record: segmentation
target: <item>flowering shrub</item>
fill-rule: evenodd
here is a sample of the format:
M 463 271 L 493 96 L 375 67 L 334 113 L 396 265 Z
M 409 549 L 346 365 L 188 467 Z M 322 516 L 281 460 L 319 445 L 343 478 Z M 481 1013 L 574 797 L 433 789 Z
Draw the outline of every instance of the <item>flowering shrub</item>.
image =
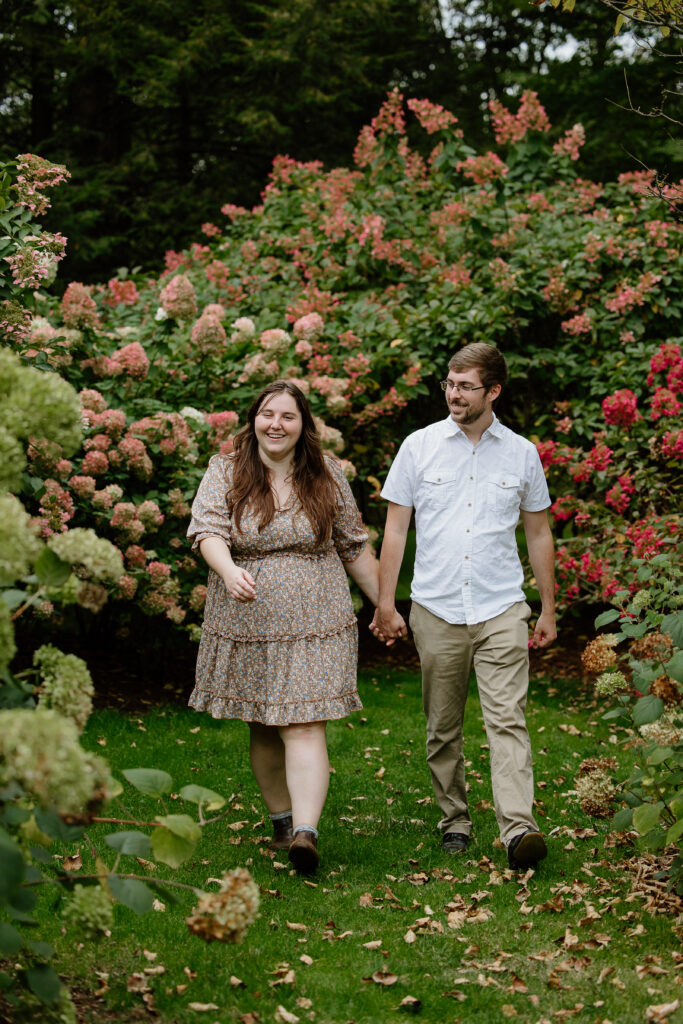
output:
M 661 553 L 650 558 L 634 560 L 637 589 L 617 591 L 612 600 L 615 607 L 597 617 L 596 628 L 613 623 L 619 626 L 619 633 L 600 634 L 588 644 L 582 660 L 587 671 L 597 675 L 596 690 L 599 696 L 615 698 L 617 706 L 602 717 L 627 726 L 626 750 L 633 763 L 628 779 L 616 789 L 611 778 L 615 765 L 594 763 L 599 770 L 591 785 L 592 771 L 587 772 L 585 780 L 577 788 L 585 812 L 601 817 L 608 816 L 611 803 L 618 795 L 627 805 L 613 817 L 614 828 L 635 830 L 649 849 L 672 852 L 670 883 L 683 894 L 683 857 L 679 849 L 683 830 L 683 622 L 682 570 Z M 618 652 L 620 645 L 628 645 L 627 653 Z
M 52 366 L 80 393 L 85 434 L 82 452 L 35 451 L 30 468 L 46 489 L 26 497 L 45 538 L 73 527 L 91 527 L 122 550 L 135 546 L 145 551 L 116 586 L 116 618 L 133 608 L 180 623 L 195 635 L 200 614 L 193 596 L 205 569 L 186 553 L 183 538 L 191 499 L 211 453 L 229 450 L 239 417 L 265 382 L 279 375 L 297 382 L 308 396 L 327 445 L 342 457 L 368 519 L 379 514 L 377 488 L 404 434 L 442 412 L 442 397 L 435 385 L 455 347 L 479 339 L 500 345 L 510 362 L 511 384 L 500 413 L 512 426 L 543 439 L 542 455 L 557 504 L 561 601 L 606 599 L 618 584 L 628 555 L 669 546 L 675 523 L 668 493 L 683 446 L 678 416 L 682 366 L 675 333 L 683 315 L 683 300 L 672 284 L 681 273 L 680 226 L 669 218 L 666 205 L 646 195 L 645 176 L 628 172 L 615 182 L 597 183 L 576 176 L 584 132 L 579 124 L 558 140 L 537 95 L 525 92 L 515 112 L 494 101 L 489 109 L 497 146 L 489 153 L 476 153 L 466 144 L 455 114 L 425 100 L 404 101 L 395 90 L 359 138 L 354 167 L 323 171 L 320 164 L 277 157 L 260 205 L 249 211 L 227 205 L 186 252 L 168 252 L 159 279 L 120 277 L 97 287 L 71 282 L 59 303 L 41 287 L 31 298 L 28 326 L 14 305 L 6 310 L 5 342 L 26 358 Z M 162 587 L 145 567 L 156 560 L 171 568 Z M 150 500 L 160 512 L 157 521 L 146 522 L 141 507 Z M 553 416 L 546 395 L 552 394 L 565 411 Z M 649 357 L 659 359 L 646 384 Z

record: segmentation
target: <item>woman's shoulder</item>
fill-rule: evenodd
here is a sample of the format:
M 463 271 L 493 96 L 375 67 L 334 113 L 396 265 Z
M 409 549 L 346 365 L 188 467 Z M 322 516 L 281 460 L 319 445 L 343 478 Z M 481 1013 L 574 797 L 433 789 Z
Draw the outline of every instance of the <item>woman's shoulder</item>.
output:
M 227 480 L 232 474 L 234 459 L 232 454 L 217 453 L 210 457 L 207 468 L 206 473 L 215 476 L 220 476 Z

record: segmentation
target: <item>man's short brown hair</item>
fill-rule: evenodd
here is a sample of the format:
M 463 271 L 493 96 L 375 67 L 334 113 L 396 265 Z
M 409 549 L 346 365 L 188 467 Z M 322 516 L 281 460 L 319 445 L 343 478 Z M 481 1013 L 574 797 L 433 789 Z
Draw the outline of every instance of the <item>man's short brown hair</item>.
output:
M 471 369 L 478 369 L 483 386 L 489 389 L 498 383 L 503 389 L 508 379 L 508 373 L 506 361 L 503 355 L 495 346 L 480 342 L 475 342 L 465 346 L 453 355 L 449 362 L 449 371 L 462 372 Z

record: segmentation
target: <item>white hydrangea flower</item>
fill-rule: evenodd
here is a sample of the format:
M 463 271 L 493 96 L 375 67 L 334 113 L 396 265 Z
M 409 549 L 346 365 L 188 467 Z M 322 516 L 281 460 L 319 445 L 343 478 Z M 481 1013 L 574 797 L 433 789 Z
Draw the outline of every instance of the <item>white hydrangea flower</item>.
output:
M 91 676 L 86 664 L 83 660 L 71 654 L 65 654 L 51 645 L 44 645 L 34 652 L 33 664 L 40 668 L 42 684 L 39 700 L 39 706 L 53 709 L 74 721 L 78 730 L 82 731 L 91 713 L 94 688 Z
M 155 322 L 162 322 L 168 320 L 169 316 L 163 306 L 159 306 L 156 311 L 154 318 Z
M 113 925 L 113 908 L 112 901 L 100 885 L 85 886 L 77 884 L 74 888 L 73 894 L 62 912 L 62 917 L 67 927 L 72 927 L 86 939 L 96 940 L 110 932 Z
M 77 527 L 64 533 L 52 535 L 48 540 L 48 547 L 65 562 L 84 567 L 89 576 L 96 580 L 117 582 L 124 571 L 122 555 L 116 546 L 104 538 L 98 537 L 92 529 Z

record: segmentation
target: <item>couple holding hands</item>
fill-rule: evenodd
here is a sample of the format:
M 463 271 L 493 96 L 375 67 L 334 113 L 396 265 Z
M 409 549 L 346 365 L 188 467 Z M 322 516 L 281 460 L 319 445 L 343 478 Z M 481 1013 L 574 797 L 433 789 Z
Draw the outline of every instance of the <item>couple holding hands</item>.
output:
M 318 825 L 330 781 L 325 725 L 362 707 L 356 688 L 357 630 L 346 573 L 358 584 L 377 610 L 369 629 L 388 645 L 407 634 L 407 625 L 395 608 L 394 596 L 413 510 L 417 537 L 410 622 L 422 669 L 423 704 L 427 723 L 427 759 L 442 818 L 439 824 L 445 852 L 466 850 L 472 828 L 466 796 L 462 727 L 470 673 L 474 666 L 490 751 L 494 806 L 511 868 L 531 867 L 546 855 L 545 842 L 534 819 L 531 750 L 525 721 L 529 645 L 546 646 L 555 639 L 553 542 L 546 511 L 551 501 L 535 445 L 501 424 L 492 409 L 508 378 L 504 357 L 494 346 L 473 342 L 455 353 L 442 384 L 449 415 L 409 436 L 401 445 L 381 493 L 389 504 L 379 564 L 366 544 L 367 534 L 348 483 L 336 459 L 323 453 L 308 401 L 297 386 L 283 379 L 269 384 L 250 407 L 246 425 L 236 434 L 233 453 L 213 456 L 195 498 L 188 535 L 210 567 L 204 620 L 191 706 L 219 718 L 237 718 L 249 723 L 251 767 L 273 824 L 273 848 L 286 850 L 296 871 L 308 875 L 318 867 Z M 531 641 L 515 534 L 520 514 L 542 607 Z

